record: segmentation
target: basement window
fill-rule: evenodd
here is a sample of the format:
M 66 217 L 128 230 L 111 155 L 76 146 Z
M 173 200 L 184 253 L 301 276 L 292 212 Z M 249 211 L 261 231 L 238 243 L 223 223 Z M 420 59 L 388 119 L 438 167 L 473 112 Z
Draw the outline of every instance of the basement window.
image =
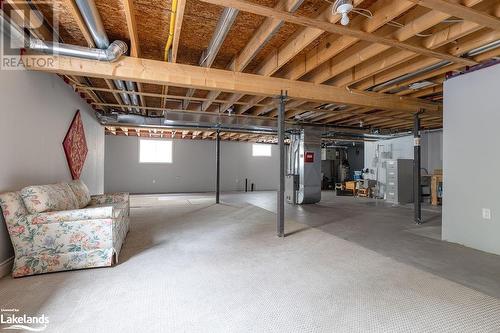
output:
M 172 141 L 166 140 L 160 140 L 140 139 L 139 146 L 139 163 L 172 163 Z
M 257 157 L 271 157 L 272 155 L 271 149 L 271 145 L 269 144 L 253 144 L 252 147 L 252 156 Z

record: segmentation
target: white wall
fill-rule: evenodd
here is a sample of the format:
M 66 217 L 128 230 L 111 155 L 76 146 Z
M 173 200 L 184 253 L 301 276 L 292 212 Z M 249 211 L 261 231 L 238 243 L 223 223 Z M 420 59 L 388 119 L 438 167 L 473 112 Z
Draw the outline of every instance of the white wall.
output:
M 189 140 L 173 140 L 173 164 L 140 164 L 138 156 L 139 150 L 138 146 L 139 138 L 131 136 L 106 136 L 105 177 L 105 192 L 124 191 L 135 193 L 162 193 L 205 192 L 214 191 L 216 166 L 215 161 L 215 141 Z M 252 143 L 227 142 L 221 141 L 221 190 L 226 191 L 244 190 L 245 178 L 249 178 L 249 188 L 252 181 L 256 190 L 276 190 L 278 183 L 278 174 L 279 158 L 277 145 L 272 145 L 272 157 L 252 157 Z
M 500 198 L 499 194 L 500 182 L 498 175 L 500 163 L 500 142 L 498 126 L 500 122 L 500 65 L 490 67 L 453 78 L 445 82 L 444 87 L 444 194 L 443 203 L 443 239 L 488 252 L 500 254 Z M 492 220 L 482 219 L 482 208 L 491 208 Z
M 414 140 L 412 134 L 394 139 L 382 140 L 375 142 L 366 142 L 364 151 L 365 167 L 374 171 L 370 178 L 375 180 L 377 176 L 377 166 L 378 168 L 378 179 L 382 186 L 383 193 L 386 176 L 385 159 L 380 159 L 378 164 L 373 164 L 376 150 L 378 144 L 380 151 L 392 151 L 392 156 L 390 159 L 414 159 Z M 435 169 L 442 169 L 443 161 L 443 131 L 424 132 L 421 133 L 421 167 L 429 172 L 427 174 L 432 174 Z M 421 172 L 425 175 L 425 170 Z
M 1 145 L 0 178 L 0 192 L 18 190 L 27 185 L 52 183 L 71 180 L 71 176 L 64 153 L 62 143 L 76 111 L 80 108 L 89 150 L 81 177 L 92 193 L 102 193 L 104 186 L 104 130 L 95 119 L 92 111 L 88 106 L 62 79 L 55 75 L 22 71 L 4 71 L 0 72 L 0 139 Z M 11 257 L 13 253 L 3 219 L 0 216 L 0 263 Z

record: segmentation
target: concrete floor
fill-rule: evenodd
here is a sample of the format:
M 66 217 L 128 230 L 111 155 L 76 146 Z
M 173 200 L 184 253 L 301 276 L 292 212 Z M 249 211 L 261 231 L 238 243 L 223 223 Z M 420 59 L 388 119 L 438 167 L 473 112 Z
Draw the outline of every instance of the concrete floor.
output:
M 348 197 L 337 197 L 332 191 L 323 191 L 320 204 L 300 206 L 286 205 L 286 218 L 331 234 L 359 245 L 383 255 L 477 290 L 500 299 L 500 256 L 479 251 L 456 244 L 441 241 L 441 208 L 424 204 L 422 208 L 423 225 L 416 225 L 413 221 L 413 205 L 397 206 L 386 203 L 382 200 Z M 243 193 L 224 194 L 221 199 L 226 202 L 247 202 L 276 213 L 276 192 L 265 192 Z
M 275 237 L 275 192 L 227 193 L 222 196 L 223 204 L 213 205 L 214 199 L 206 194 L 147 196 L 132 196 L 131 228 L 122 250 L 120 264 L 115 267 L 65 272 L 15 279 L 8 277 L 0 280 L 0 306 L 5 309 L 16 308 L 25 314 L 44 314 L 51 319 L 45 332 L 342 332 L 500 332 L 500 304 L 498 283 L 493 280 L 499 276 L 500 258 L 436 240 L 439 222 L 439 211 L 428 210 L 423 213 L 428 225 L 416 226 L 411 222 L 412 210 L 402 207 L 393 207 L 369 199 L 338 197 L 326 192 L 321 204 L 306 206 L 287 206 L 286 239 Z

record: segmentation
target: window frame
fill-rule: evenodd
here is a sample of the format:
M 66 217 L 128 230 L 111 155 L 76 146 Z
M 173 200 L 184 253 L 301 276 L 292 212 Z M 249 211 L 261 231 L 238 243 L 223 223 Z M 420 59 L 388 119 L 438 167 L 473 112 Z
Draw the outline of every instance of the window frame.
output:
M 172 164 L 173 162 L 173 155 L 174 147 L 173 140 L 156 139 L 152 138 L 139 138 L 138 147 L 138 163 L 141 164 Z M 145 162 L 141 161 L 141 142 L 143 141 L 148 141 L 165 142 L 169 142 L 170 144 L 170 161 L 164 162 L 165 161 L 157 162 Z

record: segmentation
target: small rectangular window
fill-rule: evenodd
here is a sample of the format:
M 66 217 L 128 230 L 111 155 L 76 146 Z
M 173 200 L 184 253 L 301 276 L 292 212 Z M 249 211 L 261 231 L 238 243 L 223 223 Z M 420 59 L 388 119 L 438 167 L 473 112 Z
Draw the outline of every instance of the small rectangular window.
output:
M 162 140 L 158 140 L 140 139 L 139 152 L 139 163 L 172 163 L 172 141 Z
M 261 156 L 264 157 L 268 157 L 272 156 L 271 147 L 271 145 L 267 144 L 253 144 L 252 147 L 252 156 L 257 157 Z

